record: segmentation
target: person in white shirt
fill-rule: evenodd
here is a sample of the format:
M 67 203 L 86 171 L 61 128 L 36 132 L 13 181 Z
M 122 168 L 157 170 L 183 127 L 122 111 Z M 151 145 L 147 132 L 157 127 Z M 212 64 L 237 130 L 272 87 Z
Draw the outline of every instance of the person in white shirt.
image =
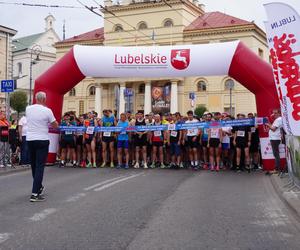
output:
M 44 169 L 47 158 L 49 146 L 49 134 L 48 132 L 50 124 L 54 128 L 58 128 L 58 124 L 55 118 L 51 109 L 46 107 L 46 93 L 42 92 L 39 92 L 35 94 L 36 104 L 27 107 L 26 110 L 27 124 L 28 128 L 26 138 L 28 145 L 30 155 L 33 180 L 32 194 L 30 198 L 30 202 L 43 201 L 45 198 L 41 195 L 44 188 L 42 184 L 44 172 Z
M 280 170 L 280 159 L 279 146 L 281 142 L 282 137 L 281 130 L 282 126 L 283 128 L 283 124 L 281 114 L 279 109 L 274 109 L 273 112 L 273 116 L 275 119 L 273 123 L 271 124 L 269 123 L 265 125 L 269 128 L 269 137 L 272 148 L 273 153 L 275 160 L 275 170 L 267 173 L 271 174 L 276 173 Z
M 26 116 L 24 116 L 19 120 L 18 127 L 19 134 L 19 138 L 21 145 L 21 154 L 20 165 L 26 165 L 30 164 L 30 159 L 28 149 L 28 145 L 26 139 L 27 132 L 28 128 L 27 124 L 27 120 Z

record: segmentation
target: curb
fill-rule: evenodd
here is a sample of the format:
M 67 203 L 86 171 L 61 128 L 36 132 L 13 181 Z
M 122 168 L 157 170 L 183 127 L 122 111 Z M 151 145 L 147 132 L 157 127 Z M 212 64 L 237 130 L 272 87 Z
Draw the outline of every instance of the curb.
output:
M 12 174 L 22 172 L 26 172 L 24 171 L 30 170 L 30 167 L 21 167 L 15 168 L 15 169 L 10 167 L 6 167 L 6 169 L 4 170 L 0 170 L 0 176 L 4 176 Z
M 276 175 L 273 175 L 269 177 L 272 185 L 279 197 L 283 202 L 292 212 L 297 218 L 300 222 L 300 195 L 299 195 L 291 190 L 287 189 L 284 187 L 286 184 L 280 177 Z M 288 197 L 287 198 L 288 194 L 292 194 L 293 197 Z

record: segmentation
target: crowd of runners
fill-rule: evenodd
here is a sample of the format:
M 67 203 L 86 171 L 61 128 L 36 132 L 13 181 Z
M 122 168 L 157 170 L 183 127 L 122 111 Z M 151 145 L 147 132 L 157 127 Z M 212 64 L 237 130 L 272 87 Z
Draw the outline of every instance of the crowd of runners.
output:
M 202 169 L 214 171 L 225 169 L 240 171 L 260 168 L 259 133 L 257 127 L 245 126 L 237 126 L 215 127 L 180 130 L 162 130 L 143 132 L 112 132 L 108 130 L 104 132 L 97 132 L 94 127 L 112 127 L 116 126 L 125 128 L 129 126 L 146 126 L 206 122 L 237 119 L 254 118 L 254 114 L 250 113 L 248 115 L 240 114 L 235 118 L 226 113 L 217 112 L 213 113 L 206 112 L 202 117 L 196 117 L 192 110 L 183 115 L 178 112 L 164 116 L 152 113 L 144 115 L 143 110 L 133 115 L 129 112 L 121 114 L 118 120 L 111 110 L 104 110 L 100 119 L 95 111 L 76 117 L 75 112 L 64 113 L 60 126 L 72 126 L 86 127 L 85 131 L 79 131 L 65 130 L 60 132 L 60 140 L 58 154 L 59 167 L 70 165 L 74 167 L 91 168 L 103 167 L 120 168 L 173 168 L 178 169 L 183 168 Z

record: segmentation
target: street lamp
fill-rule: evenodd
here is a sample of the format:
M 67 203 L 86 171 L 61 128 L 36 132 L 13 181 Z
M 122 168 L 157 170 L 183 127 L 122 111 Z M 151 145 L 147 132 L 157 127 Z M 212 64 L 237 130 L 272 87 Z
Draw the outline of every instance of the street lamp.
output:
M 29 105 L 33 104 L 32 103 L 32 68 L 34 64 L 37 64 L 40 59 L 39 57 L 42 51 L 42 49 L 40 45 L 34 44 L 32 48 L 30 50 L 30 81 L 29 92 L 30 90 L 29 97 Z M 35 54 L 36 58 L 34 60 L 33 57 Z
M 230 93 L 230 116 L 232 116 L 232 91 L 234 87 L 234 81 L 231 79 L 230 79 L 226 81 L 225 85 L 226 89 L 229 89 Z

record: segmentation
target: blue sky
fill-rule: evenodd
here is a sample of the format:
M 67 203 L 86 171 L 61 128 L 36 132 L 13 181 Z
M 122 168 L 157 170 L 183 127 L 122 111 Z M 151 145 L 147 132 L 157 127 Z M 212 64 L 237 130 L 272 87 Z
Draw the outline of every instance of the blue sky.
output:
M 63 20 L 66 20 L 66 37 L 70 37 L 79 34 L 101 27 L 104 24 L 102 18 L 95 15 L 84 9 L 68 9 L 46 8 L 39 8 L 9 5 L 0 5 L 0 24 L 18 30 L 16 37 L 28 35 L 41 32 L 44 30 L 44 18 L 50 13 L 54 15 L 56 19 L 55 28 L 59 36 L 62 37 L 62 32 Z M 263 6 L 264 3 L 274 2 L 275 1 L 263 0 L 200 0 L 200 3 L 206 4 L 206 11 L 219 11 L 250 21 L 255 21 L 260 27 L 264 29 L 263 23 L 266 19 L 266 17 Z M 76 0 L 3 0 L 6 2 L 50 4 L 81 6 Z M 289 4 L 295 8 L 300 14 L 300 0 L 282 0 L 282 2 Z M 92 0 L 80 0 L 88 6 L 96 6 L 95 2 Z M 95 0 L 102 4 L 104 0 Z

